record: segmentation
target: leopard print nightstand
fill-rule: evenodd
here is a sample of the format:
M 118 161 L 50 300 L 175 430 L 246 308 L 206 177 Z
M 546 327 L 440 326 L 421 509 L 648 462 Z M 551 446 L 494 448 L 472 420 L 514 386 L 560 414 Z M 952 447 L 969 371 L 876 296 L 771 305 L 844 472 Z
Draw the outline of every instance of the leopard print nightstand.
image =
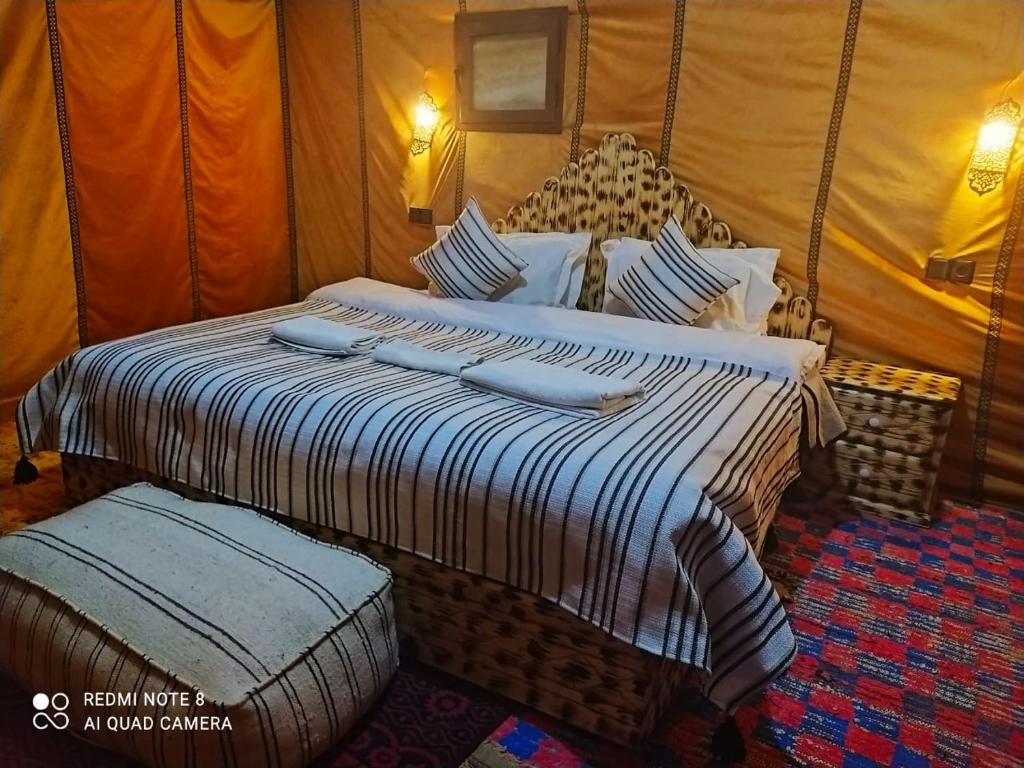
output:
M 809 469 L 817 482 L 842 495 L 856 510 L 921 525 L 930 525 L 935 496 L 936 476 L 953 410 L 961 385 L 960 380 L 951 376 L 850 359 L 832 359 L 821 371 L 832 391 L 848 427 L 847 431 L 830 449 L 812 457 Z

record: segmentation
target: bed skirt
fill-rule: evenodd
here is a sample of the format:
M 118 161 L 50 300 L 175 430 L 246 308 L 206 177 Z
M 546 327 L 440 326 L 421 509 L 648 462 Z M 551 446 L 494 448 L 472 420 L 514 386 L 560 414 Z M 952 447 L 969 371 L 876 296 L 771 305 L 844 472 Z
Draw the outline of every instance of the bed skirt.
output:
M 320 539 L 361 551 L 390 569 L 394 577 L 393 596 L 403 654 L 564 721 L 583 730 L 625 745 L 639 745 L 650 733 L 669 702 L 680 690 L 690 668 L 656 656 L 608 635 L 600 629 L 545 600 L 522 590 L 343 532 L 278 515 L 283 522 Z M 62 468 L 68 502 L 77 505 L 122 486 L 144 480 L 196 500 L 238 503 L 115 461 L 62 453 Z M 700 696 L 697 686 L 685 689 L 687 695 Z

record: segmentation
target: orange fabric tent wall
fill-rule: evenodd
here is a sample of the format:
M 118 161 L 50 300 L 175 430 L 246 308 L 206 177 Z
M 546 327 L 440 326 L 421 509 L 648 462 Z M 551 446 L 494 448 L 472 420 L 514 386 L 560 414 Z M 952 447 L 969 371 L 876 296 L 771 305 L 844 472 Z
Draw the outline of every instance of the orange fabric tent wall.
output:
M 449 222 L 470 194 L 495 218 L 609 131 L 631 131 L 747 242 L 782 247 L 781 269 L 835 323 L 838 353 L 950 372 L 966 382 L 943 471 L 948 490 L 1024 502 L 1024 411 L 1017 395 L 1024 384 L 1020 225 L 1024 203 L 1021 139 L 1006 180 L 996 191 L 979 198 L 965 183 L 968 160 L 983 114 L 1005 95 L 1024 103 L 1024 8 L 1018 0 L 732 0 L 569 0 L 563 132 L 545 135 L 462 133 L 454 129 L 453 17 L 458 12 L 559 4 L 557 0 L 306 0 L 97 2 L 0 0 L 2 130 L 0 400 L 10 403 L 63 355 L 82 344 L 197 318 L 281 303 L 323 284 L 361 274 L 408 284 L 422 284 L 407 260 L 432 240 L 432 228 L 408 224 L 408 206 L 433 208 L 435 223 Z M 430 152 L 414 157 L 409 152 L 414 104 L 424 89 L 434 96 L 442 115 Z M 924 263 L 933 251 L 976 259 L 976 279 L 969 287 L 923 280 Z
M 563 131 L 553 135 L 461 133 L 454 129 L 452 21 L 455 13 L 558 4 L 557 0 L 440 0 L 333 3 L 290 0 L 285 4 L 290 70 L 302 74 L 292 89 L 300 282 L 304 288 L 360 274 L 416 285 L 422 284 L 407 259 L 432 240 L 432 228 L 408 224 L 407 207 L 433 207 L 435 223 L 449 222 L 468 195 L 476 196 L 490 216 L 498 217 L 608 131 L 631 131 L 747 242 L 782 247 L 781 269 L 836 326 L 837 353 L 954 373 L 965 382 L 942 476 L 953 493 L 1024 502 L 1024 411 L 1017 395 L 1024 383 L 1019 224 L 1024 204 L 1020 181 L 1024 152 L 1019 141 L 1008 178 L 996 191 L 980 198 L 965 184 L 969 158 L 983 114 L 1005 94 L 1024 102 L 1024 5 L 1014 0 L 731 0 L 570 0 Z M 430 153 L 413 158 L 408 150 L 416 98 L 426 88 L 436 100 L 442 115 Z M 970 287 L 923 280 L 924 264 L 932 251 L 976 259 L 977 275 Z
M 3 193 L 0 209 L 3 248 L 0 400 L 8 407 L 48 368 L 77 346 L 200 318 L 237 313 L 288 301 L 297 289 L 287 138 L 288 123 L 282 93 L 284 43 L 280 5 L 273 2 L 142 2 L 52 0 L 34 3 L 5 0 L 0 4 L 0 29 L 3 33 L 0 126 Z

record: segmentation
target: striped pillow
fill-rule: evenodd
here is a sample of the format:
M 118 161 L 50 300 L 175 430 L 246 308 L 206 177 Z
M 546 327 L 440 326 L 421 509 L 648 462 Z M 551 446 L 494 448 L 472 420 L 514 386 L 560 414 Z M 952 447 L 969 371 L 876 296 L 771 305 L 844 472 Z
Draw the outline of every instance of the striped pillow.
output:
M 485 299 L 514 278 L 528 265 L 493 233 L 476 201 L 472 197 L 448 233 L 412 260 L 414 267 L 428 278 L 446 298 Z
M 689 326 L 719 297 L 740 281 L 720 270 L 704 257 L 685 235 L 677 218 L 673 215 L 663 227 L 651 248 L 609 286 L 610 293 L 624 303 L 636 316 L 656 321 Z

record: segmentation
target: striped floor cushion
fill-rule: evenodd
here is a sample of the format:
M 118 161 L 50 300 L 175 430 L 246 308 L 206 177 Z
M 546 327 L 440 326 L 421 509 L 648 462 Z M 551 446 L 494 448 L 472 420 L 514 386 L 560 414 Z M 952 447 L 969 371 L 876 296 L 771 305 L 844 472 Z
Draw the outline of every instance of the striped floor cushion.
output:
M 271 766 L 282 768 L 304 766 L 335 742 L 375 700 L 398 666 L 390 572 L 362 555 L 310 539 L 246 510 L 222 505 L 194 503 L 145 483 L 123 488 L 66 513 L 0 539 L 0 669 L 35 695 L 36 728 L 69 727 L 87 738 L 153 766 Z

